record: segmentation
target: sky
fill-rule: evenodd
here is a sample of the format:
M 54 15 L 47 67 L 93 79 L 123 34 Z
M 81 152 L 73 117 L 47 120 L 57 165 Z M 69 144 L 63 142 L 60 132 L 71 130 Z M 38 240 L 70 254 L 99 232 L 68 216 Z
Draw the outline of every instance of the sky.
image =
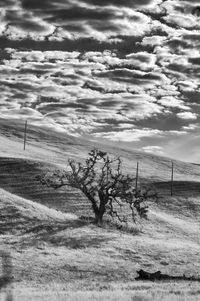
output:
M 200 1 L 164 0 L 0 0 L 0 116 L 8 119 L 16 118 L 43 127 L 48 127 L 77 136 L 88 135 L 92 140 L 107 139 L 118 145 L 125 146 L 142 151 L 187 161 L 200 163 Z

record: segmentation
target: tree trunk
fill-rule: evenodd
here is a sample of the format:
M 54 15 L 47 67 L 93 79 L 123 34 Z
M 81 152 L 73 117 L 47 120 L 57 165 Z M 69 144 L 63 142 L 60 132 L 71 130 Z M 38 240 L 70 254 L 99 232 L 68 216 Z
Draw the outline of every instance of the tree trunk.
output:
M 102 225 L 103 221 L 103 216 L 105 212 L 105 210 L 101 210 L 101 212 L 99 209 L 99 213 L 96 215 L 95 216 L 95 223 L 100 226 Z
M 88 192 L 86 188 L 82 189 L 82 191 L 85 195 L 90 201 L 92 206 L 93 211 L 95 215 L 95 223 L 97 223 L 99 214 L 99 209 L 96 201 L 92 195 Z
M 99 196 L 100 205 L 98 207 L 98 204 L 92 195 L 88 192 L 86 188 L 82 189 L 82 191 L 90 201 L 92 206 L 93 211 L 95 215 L 95 223 L 100 226 L 102 225 L 103 220 L 103 216 L 106 210 L 106 207 L 105 207 L 108 202 L 108 195 L 103 193 L 104 192 L 100 191 L 98 192 Z
M 98 214 L 96 221 L 99 226 L 101 226 L 103 221 L 103 216 L 106 210 L 105 205 L 106 207 L 106 203 L 105 196 L 101 196 L 103 197 L 100 197 L 100 203 L 99 207 Z

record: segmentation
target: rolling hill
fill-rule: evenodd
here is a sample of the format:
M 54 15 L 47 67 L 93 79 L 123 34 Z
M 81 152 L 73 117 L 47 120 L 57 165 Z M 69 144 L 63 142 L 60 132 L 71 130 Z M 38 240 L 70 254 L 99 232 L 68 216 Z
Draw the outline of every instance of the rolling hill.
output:
M 172 275 L 193 275 L 200 278 L 200 238 L 199 234 L 200 218 L 200 166 L 174 160 L 175 171 L 174 196 L 170 197 L 170 183 L 171 159 L 138 152 L 129 149 L 117 148 L 99 141 L 88 141 L 87 136 L 83 139 L 53 132 L 49 129 L 40 129 L 35 126 L 28 126 L 27 144 L 26 151 L 23 151 L 23 124 L 16 121 L 8 121 L 0 119 L 0 204 L 1 228 L 0 233 L 1 249 L 11 254 L 13 266 L 13 283 L 14 287 L 11 293 L 15 295 L 15 300 L 27 300 L 27 296 L 36 300 L 80 300 L 80 293 L 82 300 L 193 300 L 199 300 L 199 292 L 198 283 L 151 283 L 135 282 L 136 270 L 141 268 L 151 271 L 159 270 Z M 160 197 L 158 203 L 151 203 L 148 220 L 134 226 L 130 231 L 126 230 L 121 231 L 108 224 L 101 228 L 95 226 L 80 216 L 91 216 L 92 212 L 86 199 L 77 191 L 69 187 L 59 190 L 55 190 L 42 186 L 37 179 L 38 175 L 52 169 L 65 168 L 68 157 L 83 161 L 89 150 L 94 147 L 104 150 L 115 156 L 121 156 L 123 163 L 123 171 L 135 175 L 136 162 L 140 163 L 139 175 L 141 183 L 153 183 L 157 189 Z M 57 295 L 53 293 L 53 289 L 57 291 Z

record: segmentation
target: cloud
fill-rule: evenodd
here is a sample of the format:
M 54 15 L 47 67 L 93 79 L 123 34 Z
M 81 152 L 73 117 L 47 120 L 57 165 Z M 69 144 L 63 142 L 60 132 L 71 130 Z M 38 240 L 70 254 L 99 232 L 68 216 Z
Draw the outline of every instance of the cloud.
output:
M 2 116 L 2 117 L 7 118 L 18 118 L 22 119 L 27 120 L 27 119 L 32 120 L 42 119 L 43 118 L 42 114 L 41 114 L 36 110 L 29 108 L 4 108 L 1 110 Z
M 53 33 L 55 29 L 54 25 L 48 23 L 44 20 L 33 14 L 27 11 L 20 9 L 15 10 L 11 9 L 13 10 L 5 10 L 5 12 L 3 17 L 3 21 L 7 24 L 6 28 L 3 34 L 7 36 L 11 39 L 15 40 L 28 37 L 28 36 L 33 38 L 34 39 L 44 39 L 44 36 L 46 36 Z
M 199 17 L 193 11 L 200 1 L 120 0 L 101 1 L 93 0 L 4 0 L 0 5 L 1 9 L 0 20 L 0 82 L 1 88 L 0 115 L 9 118 L 29 118 L 33 123 L 43 126 L 49 124 L 57 130 L 66 131 L 75 135 L 89 134 L 93 137 L 118 140 L 148 152 L 160 152 L 164 150 L 166 154 L 173 154 L 170 148 L 176 141 L 183 145 L 183 139 L 198 132 L 200 125 L 199 116 L 200 76 L 200 51 Z M 181 151 L 177 147 L 174 155 Z
M 143 39 L 141 43 L 141 45 L 146 46 L 157 46 L 162 45 L 163 41 L 166 41 L 166 37 L 162 36 L 158 36 L 154 35 L 154 36 L 147 37 L 143 37 Z
M 170 96 L 167 96 L 160 98 L 158 101 L 159 104 L 165 107 L 170 108 L 178 108 L 186 110 L 190 110 L 190 107 L 185 104 L 183 100 Z M 179 115 L 181 114 L 180 112 Z M 185 113 L 187 113 L 186 111 Z
M 133 53 L 126 55 L 126 60 L 124 60 L 123 64 L 127 64 L 127 65 L 131 66 L 136 69 L 137 67 L 142 70 L 145 71 L 149 71 L 154 69 L 155 68 L 156 60 L 157 60 L 156 55 L 145 52 L 140 52 L 136 53 Z
M 111 0 L 109 1 L 103 0 L 100 2 L 97 0 L 86 0 L 83 2 L 88 3 L 93 5 L 102 6 L 111 6 L 111 5 L 123 7 L 129 7 L 134 9 L 135 8 L 139 8 L 143 6 L 149 5 L 154 1 L 150 0 L 135 0 L 134 2 L 131 0 Z
M 169 24 L 174 24 L 180 27 L 183 27 L 189 29 L 191 28 L 198 29 L 198 21 L 195 17 L 191 16 L 193 15 L 187 16 L 183 14 L 171 14 L 166 17 L 164 17 L 164 20 Z
M 188 112 L 179 112 L 181 113 L 177 113 L 177 115 L 179 118 L 188 120 L 188 119 L 192 120 L 196 120 L 197 118 L 197 114 L 196 113 Z
M 56 40 L 60 41 L 64 38 L 74 39 L 85 38 L 93 36 L 97 39 L 102 41 L 118 35 L 141 35 L 148 30 L 147 23 L 148 25 L 149 18 L 143 14 L 134 10 L 134 8 L 138 8 L 151 3 L 152 1 L 148 0 L 138 1 L 121 1 L 113 0 L 108 2 L 106 1 L 91 1 L 87 0 L 83 1 L 74 1 L 73 3 L 69 0 L 62 0 L 54 1 L 46 0 L 42 1 L 34 0 L 21 0 L 22 6 L 15 11 L 6 11 L 6 18 L 5 18 L 9 25 L 6 32 L 10 39 L 18 39 L 26 37 L 27 31 L 32 39 L 42 39 L 42 36 L 36 37 L 35 32 L 43 33 L 43 38 L 48 36 L 49 40 Z M 14 27 L 14 32 L 10 31 Z M 135 29 L 133 34 L 133 25 Z
M 142 148 L 144 152 L 149 153 L 155 154 L 162 155 L 164 154 L 163 149 L 163 147 L 159 146 L 146 146 Z
M 96 133 L 95 136 L 97 137 L 101 137 L 115 141 L 120 141 L 129 142 L 138 141 L 142 138 L 149 137 L 157 136 L 156 137 L 163 134 L 158 130 L 154 130 L 146 128 L 142 129 L 131 128 L 133 129 L 128 129 L 121 131 L 112 132 L 106 133 L 100 133 L 102 134 Z
M 183 126 L 183 130 L 191 131 L 190 130 L 192 131 L 196 129 L 198 129 L 199 125 L 200 124 L 190 124 L 187 126 Z

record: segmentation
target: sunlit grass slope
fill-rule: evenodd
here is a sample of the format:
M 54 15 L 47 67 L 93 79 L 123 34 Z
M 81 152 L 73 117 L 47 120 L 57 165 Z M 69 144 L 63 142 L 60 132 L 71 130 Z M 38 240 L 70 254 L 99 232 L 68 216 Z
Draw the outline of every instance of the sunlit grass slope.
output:
M 191 164 L 175 161 L 175 177 L 174 194 L 171 198 L 169 181 L 170 177 L 171 159 L 150 155 L 103 144 L 69 136 L 44 129 L 29 126 L 27 148 L 23 152 L 23 123 L 0 120 L 0 237 L 1 249 L 11 253 L 13 265 L 13 276 L 15 300 L 79 300 L 98 300 L 109 300 L 154 301 L 163 300 L 200 300 L 199 284 L 183 283 L 162 283 L 158 284 L 135 282 L 136 270 L 141 268 L 151 271 L 160 270 L 164 273 L 175 275 L 185 274 L 200 277 L 200 237 L 199 233 L 200 219 L 200 166 Z M 120 231 L 107 224 L 102 228 L 94 226 L 80 216 L 92 216 L 92 212 L 86 199 L 79 192 L 68 187 L 64 190 L 58 190 L 50 189 L 41 185 L 37 176 L 48 170 L 65 167 L 68 158 L 72 157 L 82 161 L 93 146 L 107 151 L 111 154 L 122 157 L 124 171 L 135 176 L 136 161 L 140 162 L 139 176 L 142 183 L 151 182 L 156 186 L 160 197 L 158 201 L 151 204 L 148 220 L 132 227 L 132 232 Z

